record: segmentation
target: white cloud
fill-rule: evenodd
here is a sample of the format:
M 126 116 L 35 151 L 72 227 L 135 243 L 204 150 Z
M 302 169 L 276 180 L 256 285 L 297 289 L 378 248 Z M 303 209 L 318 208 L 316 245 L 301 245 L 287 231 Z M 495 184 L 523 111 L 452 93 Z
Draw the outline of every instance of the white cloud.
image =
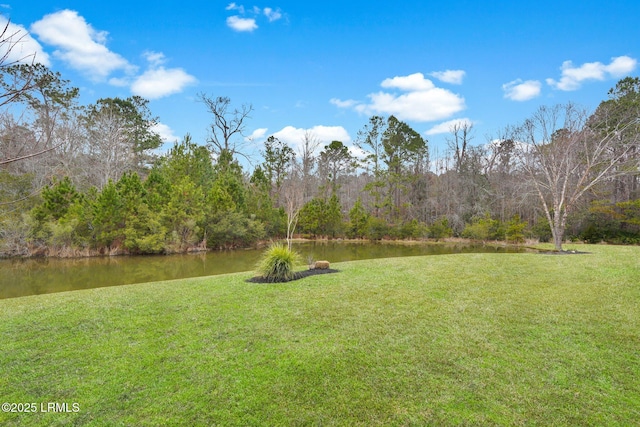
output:
M 37 41 L 31 37 L 30 33 L 22 26 L 8 22 L 6 18 L 0 15 L 0 23 L 1 29 L 5 31 L 2 38 L 7 41 L 0 46 L 0 58 L 5 58 L 4 64 L 27 63 L 35 62 L 46 66 L 50 66 L 50 59 L 48 55 Z
M 122 87 L 126 87 L 130 86 L 132 80 L 128 77 L 119 78 L 113 77 L 108 80 L 108 83 L 113 86 Z
M 342 142 L 346 145 L 350 145 L 351 138 L 346 130 L 341 126 L 328 126 L 318 125 L 308 129 L 300 128 L 296 128 L 292 126 L 287 126 L 279 131 L 272 134 L 274 137 L 287 144 L 299 153 L 302 146 L 305 135 L 308 133 L 321 142 L 318 147 L 318 151 L 322 150 L 324 146 L 330 144 L 332 141 L 337 140 Z
M 108 78 L 114 71 L 124 71 L 125 75 L 109 78 L 108 83 L 114 86 L 123 87 L 129 87 L 132 93 L 150 99 L 156 99 L 182 91 L 185 86 L 195 83 L 196 79 L 180 68 L 164 68 L 166 60 L 164 53 L 147 50 L 141 54 L 148 61 L 149 67 L 142 75 L 136 75 L 138 67 L 132 65 L 123 57 L 109 50 L 105 45 L 108 33 L 104 31 L 96 31 L 77 11 L 67 10 L 62 11 L 47 15 L 31 25 L 32 32 L 38 36 L 40 40 L 57 48 L 53 56 L 64 61 L 71 67 L 84 73 L 91 79 L 95 81 L 102 81 Z
M 444 89 L 438 88 L 434 88 L 427 91 L 410 92 L 409 94 L 398 95 L 380 92 L 379 93 L 370 95 L 371 103 L 369 107 L 372 111 L 394 115 L 401 120 L 409 120 L 425 122 L 444 119 L 464 109 L 464 100 L 460 97 Z
M 381 83 L 381 87 L 386 88 L 395 88 L 406 91 L 424 91 L 432 89 L 435 87 L 431 81 L 427 79 L 425 79 L 423 73 L 415 73 L 407 76 L 398 76 L 386 79 Z
M 76 11 L 68 10 L 63 10 L 46 16 L 31 25 L 31 30 L 43 42 L 58 48 L 54 52 L 54 56 L 62 60 L 70 66 L 86 74 L 93 80 L 102 80 L 116 70 L 123 70 L 128 73 L 134 73 L 136 68 L 121 56 L 109 50 L 105 44 L 108 33 L 103 31 L 97 31 L 90 25 Z
M 245 10 L 244 11 L 244 6 L 238 5 L 234 2 L 232 2 L 224 9 L 227 10 L 237 10 L 239 13 L 244 14 Z
M 164 54 L 160 52 L 148 51 L 146 51 L 141 55 L 149 62 L 151 66 L 159 66 L 165 63 L 166 59 Z
M 518 79 L 502 85 L 502 88 L 505 93 L 504 97 L 511 100 L 518 101 L 526 101 L 537 97 L 540 95 L 542 86 L 541 82 L 534 80 L 521 81 L 523 80 Z
M 167 125 L 163 123 L 159 122 L 151 128 L 152 131 L 158 134 L 163 142 L 167 142 L 172 143 L 180 140 L 180 138 L 174 134 L 174 131 Z
M 612 62 L 606 67 L 606 71 L 614 78 L 619 78 L 624 77 L 633 71 L 634 71 L 637 65 L 637 60 L 633 58 L 626 56 L 619 56 L 621 57 L 612 58 Z
M 243 18 L 239 16 L 232 16 L 228 17 L 226 21 L 228 26 L 232 29 L 239 32 L 251 32 L 258 28 L 257 24 L 255 19 L 251 18 Z
M 466 74 L 466 72 L 462 70 L 446 70 L 444 71 L 433 72 L 428 75 L 436 78 L 441 81 L 452 84 L 462 84 L 463 79 Z
M 180 68 L 165 69 L 164 67 L 156 67 L 148 70 L 134 80 L 131 86 L 132 93 L 149 99 L 156 99 L 180 92 L 187 86 L 196 83 L 196 79 Z
M 186 86 L 197 83 L 196 77 L 190 75 L 181 68 L 166 68 L 162 66 L 166 61 L 165 55 L 161 52 L 145 51 L 142 56 L 149 62 L 149 68 L 141 75 L 134 78 L 131 84 L 131 93 L 144 97 L 148 99 L 156 99 L 181 92 Z M 126 79 L 111 79 L 110 83 L 116 86 L 127 83 Z
M 269 128 L 258 128 L 253 131 L 251 135 L 244 137 L 245 141 L 250 142 L 252 142 L 258 140 L 265 139 L 266 133 L 268 129 Z
M 354 100 L 348 99 L 350 100 L 341 100 L 336 98 L 332 98 L 331 100 L 330 98 L 330 103 L 335 105 L 340 108 L 347 108 L 354 107 L 358 102 Z
M 239 5 L 234 2 L 227 4 L 226 10 L 236 12 L 236 15 L 227 17 L 226 22 L 228 27 L 238 32 L 252 32 L 259 28 L 257 21 L 265 18 L 270 23 L 280 20 L 284 16 L 282 12 L 279 8 L 266 7 L 262 9 L 260 7 L 254 6 L 252 8 L 246 9 L 243 5 Z
M 454 125 L 471 125 L 474 123 L 470 119 L 466 118 L 461 118 L 459 119 L 455 119 L 444 122 L 434 126 L 430 129 L 425 132 L 426 135 L 434 135 L 439 134 L 450 133 Z
M 557 89 L 564 91 L 571 91 L 579 89 L 584 81 L 595 80 L 601 81 L 610 78 L 618 78 L 626 75 L 634 71 L 637 65 L 637 60 L 627 56 L 613 57 L 611 63 L 607 65 L 600 62 L 585 63 L 576 68 L 571 61 L 566 61 L 562 64 L 561 71 L 561 77 L 559 81 L 550 78 L 546 79 L 547 84 Z
M 352 108 L 356 111 L 363 114 L 385 114 L 394 115 L 401 120 L 411 120 L 421 122 L 425 122 L 446 119 L 466 108 L 464 98 L 450 91 L 437 87 L 420 72 L 406 76 L 398 76 L 386 79 L 381 83 L 381 87 L 409 92 L 402 94 L 386 92 L 380 92 L 367 95 L 370 101 L 366 103 L 349 100 L 343 101 L 334 97 L 330 102 L 342 108 Z
M 269 22 L 273 22 L 282 18 L 282 13 L 278 10 L 273 10 L 273 9 L 269 7 L 265 7 L 263 11 Z

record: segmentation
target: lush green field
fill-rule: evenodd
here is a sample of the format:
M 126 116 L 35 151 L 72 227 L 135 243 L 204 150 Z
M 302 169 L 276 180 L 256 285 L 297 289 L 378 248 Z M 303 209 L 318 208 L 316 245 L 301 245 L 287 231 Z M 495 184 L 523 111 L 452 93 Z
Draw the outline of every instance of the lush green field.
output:
M 249 273 L 0 300 L 0 401 L 37 404 L 37 413 L 0 413 L 1 425 L 90 425 L 101 426 L 216 425 L 261 426 L 320 425 L 565 425 L 636 426 L 640 419 L 640 247 L 578 246 L 589 254 L 559 256 L 534 254 L 468 254 L 400 258 L 335 264 L 341 273 L 316 276 L 284 284 L 246 284 Z M 67 403 L 70 412 L 40 412 L 49 402 Z

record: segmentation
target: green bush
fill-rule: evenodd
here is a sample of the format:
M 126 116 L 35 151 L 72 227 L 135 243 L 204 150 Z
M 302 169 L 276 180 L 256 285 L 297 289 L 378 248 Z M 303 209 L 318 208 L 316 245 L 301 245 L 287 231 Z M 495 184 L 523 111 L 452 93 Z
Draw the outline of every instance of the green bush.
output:
M 386 236 L 390 235 L 390 229 L 388 225 L 384 220 L 374 217 L 370 217 L 367 222 L 367 231 L 366 236 L 369 240 L 376 241 L 382 240 Z
M 221 213 L 217 214 L 207 226 L 206 243 L 208 248 L 223 249 L 230 249 L 250 246 L 266 236 L 263 224 L 259 221 L 246 217 L 246 215 L 239 212 L 231 211 Z
M 398 237 L 402 239 L 418 239 L 426 237 L 428 234 L 428 229 L 425 224 L 420 223 L 417 219 L 413 219 L 413 220 L 402 223 L 398 228 Z
M 531 234 L 533 238 L 538 238 L 541 243 L 546 243 L 551 241 L 552 236 L 552 232 L 550 226 L 548 222 L 545 218 L 539 218 L 537 222 L 533 226 L 531 230 Z
M 300 258 L 298 253 L 290 249 L 285 245 L 279 243 L 275 243 L 270 246 L 263 255 L 257 266 L 257 273 L 264 279 L 269 282 L 284 282 L 294 279 L 295 274 L 293 270 L 295 265 L 299 263 Z
M 354 207 L 350 210 L 349 215 L 349 225 L 347 235 L 350 238 L 363 238 L 367 234 L 367 230 L 368 222 L 370 215 L 366 211 L 362 203 L 360 198 L 358 198 L 355 203 Z
M 499 220 L 493 220 L 487 212 L 483 217 L 477 218 L 470 224 L 466 224 L 465 228 L 462 233 L 462 237 L 477 240 L 504 240 L 505 236 L 505 232 Z
M 443 238 L 450 237 L 453 235 L 453 231 L 449 224 L 448 219 L 445 217 L 437 221 L 432 224 L 428 229 L 428 237 L 436 239 L 436 241 Z
M 522 221 L 519 214 L 515 214 L 512 218 L 507 224 L 505 233 L 507 241 L 517 243 L 523 243 L 525 240 L 525 236 L 524 232 L 527 226 L 526 222 Z

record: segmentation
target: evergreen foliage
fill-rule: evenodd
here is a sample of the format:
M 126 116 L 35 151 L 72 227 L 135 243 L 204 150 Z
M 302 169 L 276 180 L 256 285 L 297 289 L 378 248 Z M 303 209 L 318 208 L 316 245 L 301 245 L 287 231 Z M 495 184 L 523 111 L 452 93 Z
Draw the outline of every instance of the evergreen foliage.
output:
M 489 213 L 486 213 L 483 217 L 475 218 L 471 224 L 467 224 L 463 230 L 462 237 L 478 240 L 486 241 L 487 240 L 504 240 L 505 234 L 504 228 L 500 221 L 492 219 Z
M 355 203 L 353 208 L 349 212 L 349 226 L 347 234 L 348 238 L 364 238 L 367 233 L 367 226 L 369 219 L 370 215 L 366 211 L 362 203 L 361 198 L 358 198 Z
M 524 242 L 525 238 L 525 231 L 527 224 L 522 221 L 519 214 L 515 214 L 512 218 L 506 225 L 505 236 L 507 241 L 515 243 L 520 243 Z
M 390 228 L 388 224 L 383 220 L 376 217 L 372 216 L 367 220 L 366 237 L 370 240 L 375 241 L 379 241 L 386 237 L 388 237 L 390 233 Z
M 428 237 L 435 239 L 437 241 L 444 238 L 451 237 L 453 234 L 453 229 L 449 225 L 449 220 L 445 217 L 439 220 L 434 222 L 428 229 Z
M 333 194 L 328 200 L 321 198 L 315 198 L 303 206 L 300 212 L 299 217 L 298 226 L 300 231 L 314 236 L 337 237 L 342 235 L 344 227 L 341 211 L 341 206 L 337 195 Z
M 298 159 L 293 148 L 272 135 L 264 141 L 263 162 L 250 171 L 243 168 L 241 147 L 233 139 L 242 136 L 252 106 L 232 110 L 229 98 L 199 95 L 214 117 L 208 144 L 194 141 L 189 133 L 162 155 L 152 153 L 162 142 L 152 127 L 159 122 L 143 97 L 103 98 L 88 106 L 77 106 L 79 90 L 41 64 L 8 66 L 0 70 L 0 88 L 8 92 L 10 83 L 29 80 L 34 85 L 9 100 L 26 113 L 15 118 L 10 107 L 0 122 L 0 255 L 76 254 L 166 253 L 251 246 L 264 239 L 290 237 L 297 219 L 297 231 L 309 237 L 387 239 L 440 239 L 457 236 L 480 240 L 504 240 L 518 244 L 531 237 L 560 246 L 564 235 L 589 242 L 640 243 L 640 129 L 637 119 L 640 108 L 640 80 L 636 77 L 622 78 L 592 115 L 579 114 L 574 128 L 553 129 L 538 145 L 532 119 L 527 120 L 536 154 L 522 149 L 517 131 L 507 129 L 489 145 L 470 146 L 472 126 L 455 126 L 447 157 L 430 162 L 428 143 L 419 133 L 395 117 L 372 116 L 354 142 L 363 152 L 354 157 L 352 148 L 337 140 L 326 144 L 308 132 Z M 537 180 L 545 175 L 542 161 L 551 153 L 560 166 L 570 161 L 574 172 L 559 180 L 573 195 L 554 189 L 553 197 L 539 192 L 554 186 Z M 577 112 L 569 105 L 565 110 L 540 108 L 540 113 Z

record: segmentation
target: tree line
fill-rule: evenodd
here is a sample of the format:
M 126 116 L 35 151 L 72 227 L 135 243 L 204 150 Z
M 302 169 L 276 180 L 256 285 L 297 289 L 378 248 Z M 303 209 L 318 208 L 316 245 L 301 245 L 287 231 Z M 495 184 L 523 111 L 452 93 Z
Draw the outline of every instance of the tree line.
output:
M 197 95 L 212 117 L 207 141 L 196 142 L 188 135 L 161 156 L 156 152 L 162 141 L 152 129 L 157 122 L 144 98 L 103 98 L 90 105 L 78 105 L 79 90 L 57 74 L 38 64 L 12 64 L 1 67 L 0 160 L 0 254 L 7 256 L 52 255 L 67 256 L 126 253 L 167 253 L 251 246 L 266 239 L 290 238 L 295 234 L 318 238 L 412 239 L 458 237 L 519 242 L 529 238 L 553 242 L 559 250 L 566 239 L 628 243 L 640 243 L 639 137 L 640 133 L 640 78 L 628 77 L 620 80 L 592 114 L 574 105 L 543 106 L 522 122 L 504 128 L 481 143 L 473 143 L 476 136 L 472 124 L 452 125 L 446 155 L 431 159 L 428 141 L 406 123 L 393 116 L 372 116 L 363 126 L 355 141 L 361 155 L 355 156 L 342 141 L 320 142 L 314 134 L 306 132 L 297 150 L 271 135 L 263 142 L 260 161 L 248 171 L 240 160 L 246 154 L 241 142 L 252 108 L 249 104 L 235 107 L 229 98 Z

